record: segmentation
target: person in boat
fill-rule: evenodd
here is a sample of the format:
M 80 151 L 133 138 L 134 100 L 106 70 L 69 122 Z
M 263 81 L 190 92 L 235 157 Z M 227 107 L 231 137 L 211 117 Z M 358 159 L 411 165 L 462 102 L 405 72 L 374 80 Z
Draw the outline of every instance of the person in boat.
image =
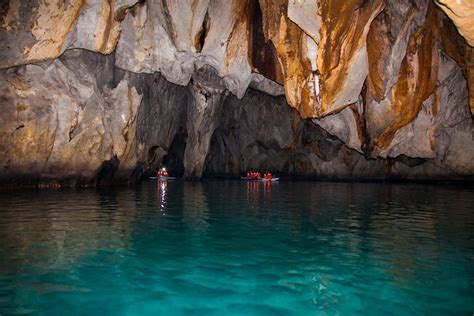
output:
M 164 167 L 162 167 L 159 171 L 158 169 L 157 176 L 158 177 L 168 177 L 168 173 L 166 168 Z

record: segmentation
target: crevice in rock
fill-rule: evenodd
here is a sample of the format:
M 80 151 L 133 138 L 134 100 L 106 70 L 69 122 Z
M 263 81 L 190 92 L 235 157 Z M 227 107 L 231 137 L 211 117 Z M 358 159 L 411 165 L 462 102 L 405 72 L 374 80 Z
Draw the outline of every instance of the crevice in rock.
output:
M 78 114 L 76 111 L 76 114 L 73 119 L 71 123 L 71 125 L 68 133 L 69 141 L 70 142 L 71 142 L 74 136 L 74 133 L 77 127 L 78 121 Z
M 210 25 L 210 21 L 208 12 L 206 12 L 201 28 L 197 34 L 195 38 L 195 45 L 196 51 L 197 53 L 201 53 L 202 49 L 203 49 Z
M 394 160 L 400 162 L 410 167 L 413 167 L 421 165 L 427 162 L 427 159 L 419 158 L 415 158 L 404 155 L 400 155 L 393 159 Z
M 280 79 L 282 78 L 281 71 L 279 68 L 279 64 L 277 52 L 273 44 L 265 38 L 263 27 L 263 17 L 261 8 L 258 0 L 249 0 L 249 23 L 250 27 L 249 38 L 249 57 L 253 70 L 274 81 L 282 84 Z
M 370 147 L 371 142 L 367 124 L 367 120 L 366 116 L 367 110 L 367 106 L 366 97 L 368 93 L 367 82 L 367 78 L 362 88 L 361 94 L 359 97 L 359 102 L 361 106 L 361 110 L 362 112 L 360 116 L 359 115 L 360 129 L 361 149 L 366 159 L 369 159 L 373 148 Z
M 117 22 L 122 22 L 128 12 L 132 11 L 133 15 L 136 8 L 141 7 L 146 4 L 146 0 L 138 0 L 134 5 L 130 6 L 126 6 L 119 8 L 116 14 L 116 18 L 115 18 Z

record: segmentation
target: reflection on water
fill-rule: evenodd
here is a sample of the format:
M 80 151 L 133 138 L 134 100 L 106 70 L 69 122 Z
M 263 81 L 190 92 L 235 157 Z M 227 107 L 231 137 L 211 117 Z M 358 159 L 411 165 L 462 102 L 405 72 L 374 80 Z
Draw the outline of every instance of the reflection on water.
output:
M 207 193 L 202 182 L 197 182 L 184 186 L 182 198 L 183 202 L 182 209 L 182 220 L 191 231 L 203 233 L 207 229 L 209 225 L 208 221 L 209 217 L 209 211 L 207 199 Z
M 164 180 L 158 180 L 157 183 L 157 195 L 160 211 L 162 215 L 166 215 L 166 209 L 167 191 L 168 181 Z
M 271 198 L 271 193 L 272 185 L 278 185 L 278 183 L 273 183 L 269 181 L 265 182 L 255 181 L 247 181 L 243 183 L 245 183 L 247 187 L 247 197 L 249 204 L 258 205 L 261 198 L 266 203 L 270 202 Z M 263 193 L 263 196 L 260 194 Z
M 192 183 L 157 181 L 132 189 L 93 191 L 41 191 L 0 193 L 0 314 L 144 314 L 280 314 L 284 315 L 333 314 L 468 314 L 474 312 L 474 191 L 469 188 L 403 185 L 324 183 L 276 183 L 215 181 Z

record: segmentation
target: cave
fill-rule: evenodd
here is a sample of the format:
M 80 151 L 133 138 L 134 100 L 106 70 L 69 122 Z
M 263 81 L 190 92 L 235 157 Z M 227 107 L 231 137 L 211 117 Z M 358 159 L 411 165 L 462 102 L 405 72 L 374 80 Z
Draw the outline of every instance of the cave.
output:
M 162 165 L 166 166 L 170 175 L 177 177 L 183 177 L 185 169 L 184 166 L 184 154 L 186 146 L 186 132 L 182 130 L 177 132 L 171 144 L 167 155 L 163 157 Z
M 400 244 L 440 235 L 449 240 L 451 232 L 460 229 L 459 246 L 472 245 L 472 214 L 468 210 L 474 182 L 474 7 L 470 1 L 440 0 L 202 0 L 122 0 L 110 1 L 54 0 L 0 1 L 0 195 L 0 208 L 7 210 L 0 222 L 0 257 L 8 257 L 8 266 L 0 274 L 19 276 L 16 264 L 28 270 L 33 261 L 46 272 L 72 269 L 87 280 L 96 270 L 80 271 L 86 257 L 106 261 L 123 251 L 138 279 L 140 263 L 130 261 L 138 252 L 145 262 L 174 262 L 193 273 L 156 268 L 155 280 L 167 280 L 169 288 L 160 288 L 143 281 L 172 307 L 143 304 L 139 309 L 121 285 L 110 280 L 111 298 L 121 302 L 117 310 L 105 303 L 103 314 L 121 314 L 130 306 L 132 313 L 189 314 L 194 306 L 199 314 L 292 314 L 309 314 L 314 306 L 323 314 L 391 313 L 388 307 L 375 308 L 375 300 L 357 292 L 355 299 L 330 273 L 304 266 L 311 274 L 312 285 L 301 279 L 297 253 L 307 253 L 325 264 L 328 259 L 313 249 L 322 248 L 339 260 L 349 260 L 357 270 L 366 259 L 372 275 L 406 305 L 394 307 L 397 314 L 431 314 L 430 304 L 420 298 L 420 309 L 399 286 L 426 272 L 428 283 L 437 281 L 430 271 L 418 269 L 415 253 Z M 13 313 L 64 314 L 64 305 L 55 309 L 45 293 L 96 290 L 75 280 L 73 285 L 38 286 L 42 304 L 31 303 L 28 292 L 9 292 L 8 299 L 0 300 L 0 315 Z M 257 294 L 245 304 L 231 298 L 224 280 L 238 277 L 253 279 L 266 294 Z M 173 306 L 169 295 L 182 295 L 177 283 L 190 292 L 209 293 L 209 304 Z M 272 258 L 287 258 L 294 274 L 269 285 L 264 279 L 274 273 L 259 265 L 260 260 L 275 267 L 275 275 L 285 273 Z M 472 313 L 474 306 L 465 299 L 466 291 L 473 294 L 472 283 L 456 288 L 464 295 L 452 309 L 437 306 L 442 313 Z M 379 245 L 371 233 L 389 242 L 399 257 L 383 254 L 380 262 L 373 261 Z M 442 263 L 430 261 L 435 267 L 450 261 L 441 241 L 433 243 L 422 259 L 431 260 L 439 246 Z M 243 262 L 262 273 L 239 274 L 235 260 L 241 246 L 245 249 Z M 261 258 L 256 244 L 235 233 L 241 230 L 275 251 Z M 43 215 L 34 212 L 22 220 L 22 206 L 15 199 L 44 211 Z M 300 305 L 298 291 L 313 291 L 312 306 Z M 327 239 L 348 252 L 361 251 L 349 259 L 324 243 Z M 362 282 L 373 280 L 342 265 L 337 268 Z M 392 284 L 385 284 L 376 267 L 378 262 L 393 277 Z M 211 241 L 212 263 L 207 266 L 202 244 Z M 103 275 L 124 275 L 119 262 Z M 431 291 L 435 301 L 452 301 L 453 297 Z M 223 290 L 218 296 L 211 288 L 213 277 Z M 224 274 L 202 270 L 195 265 L 225 270 Z M 413 283 L 413 293 L 431 290 Z M 443 215 L 449 217 L 454 226 L 440 224 Z M 472 273 L 462 257 L 456 263 Z M 222 308 L 211 297 L 224 296 Z M 163 246 L 161 256 L 147 250 Z M 221 247 L 218 241 L 229 239 L 229 247 Z M 385 296 L 379 302 L 397 305 Z M 163 271 L 172 271 L 174 284 Z M 284 302 L 286 297 L 294 298 L 293 305 Z M 403 231 L 406 217 L 411 229 Z M 279 226 L 286 228 L 279 241 Z M 33 221 L 30 231 L 23 221 Z M 462 248 L 472 257 L 472 247 Z M 225 221 L 227 217 L 235 220 L 235 226 Z M 293 294 L 272 296 L 287 290 Z M 98 305 L 87 313 L 99 313 Z M 411 227 L 414 222 L 425 235 Z M 232 262 L 223 268 L 220 260 Z M 275 249 L 272 240 L 282 242 Z M 17 252 L 7 253 L 18 244 Z
M 474 172 L 474 150 L 472 132 L 472 52 L 469 23 L 454 13 L 460 7 L 439 1 L 408 2 L 391 0 L 386 3 L 379 1 L 353 2 L 343 8 L 344 18 L 339 19 L 336 11 L 327 3 L 245 1 L 233 7 L 223 4 L 175 5 L 165 2 L 157 4 L 140 1 L 105 6 L 70 4 L 57 7 L 38 1 L 36 13 L 20 1 L 7 1 L 1 6 L 4 25 L 0 35 L 2 42 L 0 73 L 2 93 L 0 183 L 4 186 L 14 185 L 30 174 L 38 175 L 28 185 L 55 183 L 68 179 L 82 179 L 63 183 L 97 185 L 103 182 L 94 180 L 105 163 L 117 158 L 117 169 L 106 183 L 136 183 L 161 167 L 170 164 L 178 176 L 187 179 L 207 177 L 238 177 L 250 169 L 269 169 L 284 176 L 317 179 L 398 179 L 410 181 L 470 181 Z M 313 19 L 306 15 L 313 10 L 319 14 Z M 58 24 L 70 26 L 51 31 Z M 144 14 L 154 17 L 143 21 Z

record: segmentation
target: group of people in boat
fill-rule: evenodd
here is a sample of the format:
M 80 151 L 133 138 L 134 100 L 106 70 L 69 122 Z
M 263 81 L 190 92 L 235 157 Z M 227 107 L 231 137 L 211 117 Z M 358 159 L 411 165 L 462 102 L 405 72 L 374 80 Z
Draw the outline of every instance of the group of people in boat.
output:
M 247 172 L 247 179 L 272 179 L 273 177 L 273 175 L 268 171 L 263 174 L 263 177 L 262 174 L 259 172 L 254 171 L 251 171 Z
M 166 168 L 164 167 L 162 167 L 162 168 L 158 170 L 156 176 L 159 177 L 167 177 L 169 176 Z

